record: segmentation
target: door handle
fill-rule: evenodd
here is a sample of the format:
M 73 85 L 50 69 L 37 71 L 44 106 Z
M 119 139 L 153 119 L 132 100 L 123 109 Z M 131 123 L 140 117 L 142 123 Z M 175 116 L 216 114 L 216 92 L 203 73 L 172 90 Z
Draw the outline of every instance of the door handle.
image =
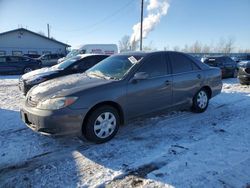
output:
M 199 79 L 201 79 L 201 74 L 198 74 L 197 77 Z

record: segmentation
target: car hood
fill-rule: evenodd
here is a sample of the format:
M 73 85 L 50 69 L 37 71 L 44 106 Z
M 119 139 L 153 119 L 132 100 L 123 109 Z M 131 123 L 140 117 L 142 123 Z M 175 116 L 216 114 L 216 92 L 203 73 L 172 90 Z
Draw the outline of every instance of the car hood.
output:
M 34 79 L 36 77 L 45 77 L 49 75 L 55 74 L 61 71 L 62 70 L 55 67 L 50 67 L 48 68 L 44 68 L 32 71 L 25 74 L 21 77 L 24 80 Z
M 108 84 L 109 83 L 114 81 L 112 80 L 105 80 L 105 79 L 89 77 L 85 74 L 74 74 L 72 75 L 66 76 L 53 79 L 42 83 L 34 87 L 28 92 L 27 97 L 32 96 L 32 98 L 36 100 L 37 101 L 44 100 L 49 98 L 56 97 L 68 96 L 75 93 L 83 90 L 88 89 L 102 85 Z

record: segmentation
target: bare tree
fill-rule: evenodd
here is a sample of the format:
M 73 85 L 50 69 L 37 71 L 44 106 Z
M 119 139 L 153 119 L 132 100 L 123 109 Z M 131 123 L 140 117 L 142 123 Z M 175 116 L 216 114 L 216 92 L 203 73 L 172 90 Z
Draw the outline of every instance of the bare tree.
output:
M 217 48 L 215 48 L 215 51 L 221 53 L 228 54 L 232 52 L 235 47 L 234 48 L 235 39 L 232 37 L 228 37 L 228 39 L 221 38 L 217 46 Z
M 196 41 L 191 47 L 190 49 L 192 50 L 189 52 L 196 53 L 201 53 L 202 49 L 202 44 L 198 41 Z
M 147 45 L 144 45 L 143 47 L 143 51 L 155 51 L 158 49 L 156 48 L 155 48 L 152 41 Z
M 210 46 L 206 44 L 205 44 L 202 49 L 202 53 L 211 53 L 211 46 Z
M 186 43 L 184 47 L 181 51 L 186 53 L 190 52 L 190 49 L 188 45 Z
M 130 51 L 130 37 L 128 35 L 124 35 L 126 36 L 123 36 L 121 40 L 119 42 L 119 48 L 121 52 L 125 52 Z
M 235 47 L 234 48 L 235 39 L 233 37 L 229 37 L 226 41 L 224 49 L 224 53 L 228 54 L 232 52 Z
M 169 45 L 165 46 L 163 48 L 164 51 L 168 51 L 169 49 Z
M 139 46 L 139 42 L 135 40 L 133 40 L 130 45 L 130 50 L 132 51 L 136 51 L 137 50 Z
M 173 50 L 176 51 L 180 51 L 180 47 L 176 45 L 176 46 L 173 47 Z

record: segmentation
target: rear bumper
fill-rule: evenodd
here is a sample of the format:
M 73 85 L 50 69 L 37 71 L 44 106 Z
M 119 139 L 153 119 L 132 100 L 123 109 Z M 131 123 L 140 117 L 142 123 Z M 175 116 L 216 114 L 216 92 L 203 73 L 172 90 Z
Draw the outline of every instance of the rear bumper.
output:
M 34 131 L 46 135 L 53 135 L 57 136 L 62 135 L 81 135 L 82 133 L 82 126 L 84 118 L 87 112 L 87 109 L 75 110 L 74 110 L 67 108 L 62 109 L 53 111 L 44 110 L 40 110 L 35 108 L 24 106 L 20 111 L 21 118 L 26 125 Z

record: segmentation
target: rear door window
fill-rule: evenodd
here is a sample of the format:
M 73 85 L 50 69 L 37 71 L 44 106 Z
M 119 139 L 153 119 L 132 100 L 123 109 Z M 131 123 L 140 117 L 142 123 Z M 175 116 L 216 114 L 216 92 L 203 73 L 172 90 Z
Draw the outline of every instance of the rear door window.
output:
M 199 70 L 199 68 L 195 65 L 193 61 L 184 55 L 180 53 L 169 53 L 169 57 L 171 61 L 172 68 L 173 74 L 183 73 L 188 72 L 195 70 Z

